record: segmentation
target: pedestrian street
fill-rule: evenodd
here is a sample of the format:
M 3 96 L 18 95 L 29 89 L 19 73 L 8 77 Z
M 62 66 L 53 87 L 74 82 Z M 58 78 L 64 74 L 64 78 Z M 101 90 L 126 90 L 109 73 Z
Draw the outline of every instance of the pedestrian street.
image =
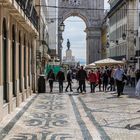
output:
M 34 94 L 28 99 L 18 108 L 10 114 L 1 122 L 0 127 L 0 140 L 139 140 L 140 138 L 140 101 L 138 97 L 132 96 L 132 91 L 128 88 L 125 89 L 125 95 L 121 95 L 118 99 L 117 94 L 110 92 L 102 93 L 104 92 L 98 92 L 98 88 L 96 88 L 96 93 L 89 93 L 89 85 L 87 85 L 87 94 L 80 94 L 76 93 L 76 87 L 73 88 L 73 92 L 62 93 L 58 93 L 58 87 L 57 82 L 54 86 L 53 92 L 49 93 L 48 84 L 46 93 Z M 73 83 L 73 87 L 78 84 Z

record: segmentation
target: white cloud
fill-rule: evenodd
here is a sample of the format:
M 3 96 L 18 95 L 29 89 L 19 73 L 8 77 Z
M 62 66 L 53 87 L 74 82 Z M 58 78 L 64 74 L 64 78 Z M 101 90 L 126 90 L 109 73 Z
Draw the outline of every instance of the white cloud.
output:
M 110 7 L 108 1 L 109 0 L 104 0 L 104 8 L 106 9 L 110 9 Z

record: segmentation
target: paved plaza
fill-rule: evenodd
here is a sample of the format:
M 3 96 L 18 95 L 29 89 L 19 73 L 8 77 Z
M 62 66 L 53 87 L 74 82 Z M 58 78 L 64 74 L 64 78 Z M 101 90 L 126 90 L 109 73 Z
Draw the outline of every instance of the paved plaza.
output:
M 115 92 L 98 92 L 98 89 L 96 89 L 96 93 L 90 93 L 89 85 L 88 85 L 86 94 L 80 94 L 76 93 L 76 87 L 74 87 L 74 93 L 69 92 L 65 93 L 58 93 L 58 85 L 55 83 L 54 92 L 49 94 L 48 84 L 47 87 L 47 92 L 39 94 L 34 94 L 28 99 L 18 108 L 4 119 L 0 124 L 0 140 L 140 140 L 140 98 L 135 96 L 134 95 L 134 88 L 126 87 L 124 92 L 125 94 L 118 98 Z

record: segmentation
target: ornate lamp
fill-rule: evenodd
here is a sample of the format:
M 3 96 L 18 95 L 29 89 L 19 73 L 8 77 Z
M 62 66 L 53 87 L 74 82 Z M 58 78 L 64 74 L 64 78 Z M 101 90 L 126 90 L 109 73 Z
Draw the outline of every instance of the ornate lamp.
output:
M 65 26 L 63 22 L 62 22 L 59 27 L 60 31 L 62 31 L 63 32 L 65 28 Z
M 122 39 L 125 40 L 126 38 L 126 34 L 124 32 L 122 35 Z

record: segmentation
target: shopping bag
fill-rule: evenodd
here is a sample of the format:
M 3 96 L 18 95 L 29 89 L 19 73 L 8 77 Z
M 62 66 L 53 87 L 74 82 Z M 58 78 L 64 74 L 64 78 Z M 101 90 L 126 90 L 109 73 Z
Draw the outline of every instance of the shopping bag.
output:
M 139 79 L 136 85 L 135 94 L 136 96 L 140 96 L 140 79 Z

